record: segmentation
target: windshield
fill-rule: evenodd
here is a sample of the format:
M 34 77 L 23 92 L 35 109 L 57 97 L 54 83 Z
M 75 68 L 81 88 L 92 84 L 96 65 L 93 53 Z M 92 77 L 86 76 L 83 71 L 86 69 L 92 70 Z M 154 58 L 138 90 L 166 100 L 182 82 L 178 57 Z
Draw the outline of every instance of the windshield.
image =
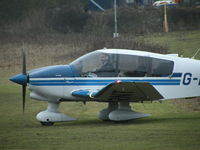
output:
M 104 53 L 99 51 L 95 51 L 87 54 L 79 58 L 71 63 L 70 66 L 80 74 L 80 76 L 90 76 L 107 77 L 111 77 L 116 76 L 116 58 L 116 54 Z

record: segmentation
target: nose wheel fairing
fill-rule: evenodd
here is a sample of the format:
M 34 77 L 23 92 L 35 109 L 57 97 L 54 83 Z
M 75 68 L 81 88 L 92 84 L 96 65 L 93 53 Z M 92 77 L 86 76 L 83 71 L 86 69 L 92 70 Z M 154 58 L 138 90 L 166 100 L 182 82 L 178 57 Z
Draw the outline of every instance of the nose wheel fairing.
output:
M 62 113 L 58 111 L 59 103 L 48 102 L 48 108 L 44 111 L 41 112 L 37 114 L 36 118 L 40 121 L 42 125 L 47 125 L 45 126 L 53 125 L 54 122 L 59 122 L 72 121 L 76 120 L 76 119 L 64 114 L 65 113 Z

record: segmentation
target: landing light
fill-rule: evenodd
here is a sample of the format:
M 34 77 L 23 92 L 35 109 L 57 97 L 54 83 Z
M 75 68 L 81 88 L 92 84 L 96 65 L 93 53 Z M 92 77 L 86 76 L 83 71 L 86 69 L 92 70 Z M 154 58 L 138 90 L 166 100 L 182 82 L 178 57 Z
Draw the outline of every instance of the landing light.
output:
M 121 83 L 121 80 L 117 80 L 116 83 L 119 84 Z

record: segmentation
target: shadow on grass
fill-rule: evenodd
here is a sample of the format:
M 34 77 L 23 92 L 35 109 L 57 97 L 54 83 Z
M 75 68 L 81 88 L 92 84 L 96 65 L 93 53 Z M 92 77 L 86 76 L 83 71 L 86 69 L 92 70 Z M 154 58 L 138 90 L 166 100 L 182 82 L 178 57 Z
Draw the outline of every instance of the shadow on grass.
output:
M 147 118 L 137 119 L 129 121 L 118 122 L 112 121 L 104 121 L 96 119 L 79 120 L 71 122 L 69 122 L 55 123 L 55 126 L 96 126 L 100 127 L 109 126 L 128 125 L 136 125 L 151 124 L 155 124 L 175 122 L 183 122 L 195 120 L 199 120 L 200 123 L 200 116 L 198 117 L 186 117 L 182 116 L 184 117 L 174 117 L 152 118 Z

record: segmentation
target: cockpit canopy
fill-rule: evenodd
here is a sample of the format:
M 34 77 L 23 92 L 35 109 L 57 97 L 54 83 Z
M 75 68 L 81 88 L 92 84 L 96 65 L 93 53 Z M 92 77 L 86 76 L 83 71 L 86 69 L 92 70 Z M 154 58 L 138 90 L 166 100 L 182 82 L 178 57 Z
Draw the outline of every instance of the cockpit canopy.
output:
M 126 54 L 120 53 L 121 54 L 102 51 L 96 51 L 89 53 L 77 59 L 70 64 L 71 68 L 76 71 L 77 76 L 84 77 L 146 77 L 165 77 L 171 75 L 173 71 L 174 62 L 169 60 L 155 58 L 151 57 L 134 55 L 130 54 Z

